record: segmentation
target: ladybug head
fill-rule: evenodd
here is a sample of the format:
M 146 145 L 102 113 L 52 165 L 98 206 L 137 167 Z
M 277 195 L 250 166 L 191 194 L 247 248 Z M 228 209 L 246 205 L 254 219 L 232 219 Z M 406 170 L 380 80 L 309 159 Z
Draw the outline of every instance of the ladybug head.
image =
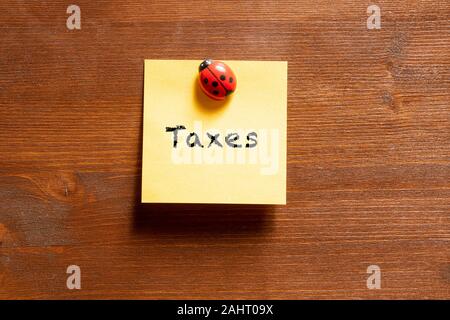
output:
M 199 68 L 199 72 L 200 72 L 210 65 L 212 64 L 212 60 L 210 59 L 206 59 L 200 64 Z

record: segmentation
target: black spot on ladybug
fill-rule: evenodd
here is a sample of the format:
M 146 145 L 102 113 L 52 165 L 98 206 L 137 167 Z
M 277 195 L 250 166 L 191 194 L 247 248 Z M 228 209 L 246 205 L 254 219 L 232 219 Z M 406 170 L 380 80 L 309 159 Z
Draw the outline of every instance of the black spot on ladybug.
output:
M 218 86 L 218 82 L 217 81 L 213 81 L 212 83 L 213 87 L 217 87 Z
M 219 93 L 219 91 L 218 90 L 214 90 L 212 93 L 215 95 L 218 95 Z
M 208 84 L 208 78 L 204 78 L 203 82 L 206 84 Z
M 226 79 L 225 75 L 221 75 L 220 78 L 220 80 L 224 81 Z
M 231 76 L 229 79 L 230 84 L 231 83 L 233 82 L 233 78 Z

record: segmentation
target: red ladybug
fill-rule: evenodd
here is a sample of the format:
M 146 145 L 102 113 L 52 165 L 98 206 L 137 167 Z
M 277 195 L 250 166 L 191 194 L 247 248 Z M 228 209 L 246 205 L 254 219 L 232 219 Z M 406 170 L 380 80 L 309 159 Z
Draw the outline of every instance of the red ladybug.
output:
M 210 59 L 206 59 L 200 64 L 199 69 L 199 76 L 200 86 L 205 94 L 211 98 L 217 100 L 223 100 L 227 96 L 234 92 L 236 88 L 236 78 L 231 68 L 224 63 L 219 61 L 214 61 Z

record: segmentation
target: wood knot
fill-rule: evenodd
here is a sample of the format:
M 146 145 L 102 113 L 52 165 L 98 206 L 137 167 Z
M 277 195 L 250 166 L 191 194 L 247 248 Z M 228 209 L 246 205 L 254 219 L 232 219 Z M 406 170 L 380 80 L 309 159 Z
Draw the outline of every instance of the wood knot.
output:
M 388 106 L 394 113 L 398 113 L 399 111 L 399 107 L 396 102 L 393 96 L 390 92 L 386 91 L 382 93 L 381 97 L 383 104 Z
M 50 176 L 48 181 L 47 188 L 48 192 L 54 197 L 61 201 L 67 201 L 74 200 L 83 194 L 81 184 L 78 177 L 75 173 L 69 172 L 59 172 Z
M 401 56 L 404 50 L 404 49 L 407 44 L 408 43 L 406 34 L 401 32 L 397 32 L 391 40 L 391 44 L 388 50 L 391 55 L 395 57 Z
M 8 247 L 13 245 L 15 241 L 15 240 L 12 233 L 11 232 L 5 225 L 0 223 L 0 247 Z

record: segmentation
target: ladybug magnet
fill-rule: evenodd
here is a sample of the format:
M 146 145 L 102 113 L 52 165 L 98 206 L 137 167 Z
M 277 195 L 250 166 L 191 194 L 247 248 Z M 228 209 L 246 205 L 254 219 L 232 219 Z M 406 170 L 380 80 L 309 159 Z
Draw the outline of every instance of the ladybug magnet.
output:
M 200 64 L 199 69 L 199 78 L 200 86 L 204 93 L 209 97 L 215 100 L 224 100 L 226 97 L 234 92 L 236 88 L 236 78 L 231 68 L 224 63 L 220 61 L 215 61 L 210 59 L 206 59 Z

